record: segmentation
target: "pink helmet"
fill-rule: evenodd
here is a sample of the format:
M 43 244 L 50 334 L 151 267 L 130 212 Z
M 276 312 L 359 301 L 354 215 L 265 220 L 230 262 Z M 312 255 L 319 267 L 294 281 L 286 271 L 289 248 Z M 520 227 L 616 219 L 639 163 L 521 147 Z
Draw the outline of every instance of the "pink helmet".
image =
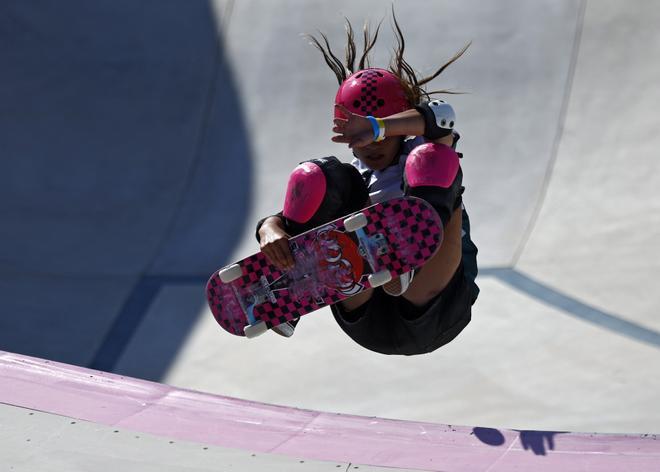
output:
M 377 117 L 385 117 L 412 108 L 399 78 L 387 70 L 376 68 L 370 68 L 356 72 L 350 76 L 341 84 L 335 98 L 335 103 L 343 105 L 351 111 L 360 115 L 369 115 Z M 346 118 L 343 114 L 335 108 L 335 117 Z

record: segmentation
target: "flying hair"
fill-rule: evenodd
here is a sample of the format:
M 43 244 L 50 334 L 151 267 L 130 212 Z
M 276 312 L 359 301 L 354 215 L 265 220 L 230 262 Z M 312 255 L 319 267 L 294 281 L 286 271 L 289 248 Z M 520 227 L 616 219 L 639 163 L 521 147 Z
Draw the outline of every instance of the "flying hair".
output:
M 332 49 L 327 36 L 323 32 L 318 32 L 320 39 L 310 34 L 305 35 L 312 45 L 321 52 L 326 63 L 334 73 L 340 86 L 352 73 L 371 67 L 370 55 L 377 41 L 383 19 L 379 22 L 373 33 L 366 21 L 363 27 L 362 33 L 363 39 L 363 46 L 359 60 L 357 56 L 358 49 L 355 39 L 355 32 L 350 21 L 345 17 L 345 25 L 347 38 L 344 61 L 338 58 Z M 396 18 L 393 5 L 392 7 L 392 27 L 397 43 L 388 67 L 388 70 L 397 76 L 401 82 L 410 103 L 415 105 L 435 94 L 455 94 L 462 93 L 449 90 L 443 90 L 427 91 L 425 86 L 436 78 L 448 67 L 462 56 L 470 46 L 471 42 L 467 44 L 431 75 L 424 77 L 420 77 L 413 67 L 403 58 L 406 44 L 402 30 Z

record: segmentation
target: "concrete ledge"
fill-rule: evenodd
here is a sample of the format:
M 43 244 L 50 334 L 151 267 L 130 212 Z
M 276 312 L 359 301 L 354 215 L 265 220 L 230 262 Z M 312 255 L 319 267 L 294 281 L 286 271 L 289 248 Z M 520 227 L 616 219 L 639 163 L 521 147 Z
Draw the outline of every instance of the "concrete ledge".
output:
M 501 430 L 370 418 L 287 408 L 175 388 L 169 386 L 0 351 L 0 403 L 171 438 L 255 452 L 283 454 L 313 460 L 350 462 L 376 466 L 440 471 L 445 470 L 469 471 L 530 470 L 658 470 L 660 466 L 660 442 L 655 435 L 613 435 Z

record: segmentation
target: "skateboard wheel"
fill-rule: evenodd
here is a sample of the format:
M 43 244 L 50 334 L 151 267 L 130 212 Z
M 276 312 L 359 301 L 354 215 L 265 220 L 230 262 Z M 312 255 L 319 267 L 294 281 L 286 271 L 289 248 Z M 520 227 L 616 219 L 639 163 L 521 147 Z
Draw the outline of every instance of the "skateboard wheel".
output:
M 369 275 L 368 279 L 371 287 L 375 288 L 383 285 L 388 282 L 392 279 L 391 275 L 389 271 L 382 271 Z
M 237 279 L 242 276 L 242 269 L 240 265 L 236 264 L 224 268 L 220 270 L 218 274 L 220 279 L 223 283 L 227 284 Z
M 248 325 L 244 328 L 244 332 L 245 336 L 249 339 L 255 338 L 265 333 L 268 329 L 266 323 L 260 320 L 259 322 L 253 325 Z
M 360 212 L 347 218 L 343 221 L 345 229 L 350 232 L 353 232 L 367 225 L 367 218 L 365 214 Z

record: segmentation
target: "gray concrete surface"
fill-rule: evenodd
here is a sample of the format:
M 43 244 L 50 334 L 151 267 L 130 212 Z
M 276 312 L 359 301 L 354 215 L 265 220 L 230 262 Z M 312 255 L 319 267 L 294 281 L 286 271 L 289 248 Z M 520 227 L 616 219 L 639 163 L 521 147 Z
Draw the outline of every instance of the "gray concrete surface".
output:
M 425 72 L 471 39 L 474 45 L 437 85 L 471 92 L 451 98 L 458 108 L 467 188 L 466 199 L 480 253 L 482 295 L 474 309 L 474 320 L 460 340 L 427 357 L 410 359 L 384 357 L 361 350 L 336 329 L 328 313 L 305 319 L 293 340 L 264 339 L 252 344 L 216 333 L 205 309 L 164 381 L 257 400 L 332 411 L 463 424 L 496 424 L 516 428 L 618 432 L 652 432 L 660 427 L 655 404 L 660 388 L 655 369 L 660 343 L 654 311 L 660 300 L 653 289 L 659 249 L 652 191 L 660 181 L 649 130 L 659 120 L 641 87 L 652 86 L 653 63 L 645 60 L 643 47 L 630 54 L 617 74 L 615 61 L 633 46 L 657 42 L 653 5 L 641 2 L 633 9 L 617 3 L 514 3 L 478 13 L 476 6 L 418 2 L 415 8 L 396 10 L 408 40 L 411 62 Z M 316 154 L 314 149 L 348 158 L 348 153 L 312 131 L 324 127 L 336 85 L 317 52 L 296 37 L 298 32 L 323 30 L 337 46 L 343 44 L 342 14 L 359 23 L 364 16 L 378 21 L 372 4 L 342 5 L 334 12 L 319 7 L 311 27 L 308 8 L 295 9 L 284 25 L 274 20 L 281 5 L 241 1 L 234 5 L 229 27 L 228 53 L 235 61 L 250 118 L 266 121 L 269 132 L 254 136 L 261 175 L 256 181 L 255 211 L 259 216 L 278 209 L 289 164 Z M 258 94 L 260 105 L 293 80 L 292 103 L 300 103 L 299 92 L 310 85 L 302 80 L 314 80 L 304 107 L 309 112 L 302 124 L 281 95 L 268 111 L 248 98 Z M 252 72 L 255 63 L 276 66 L 286 59 L 276 52 L 282 46 L 292 53 L 307 74 L 285 74 L 271 80 Z M 140 346 L 138 335 L 118 365 L 130 374 Z M 255 11 L 263 12 L 270 21 L 258 24 L 262 39 L 251 37 Z M 234 251 L 237 259 L 255 250 L 249 237 Z M 386 22 L 379 57 L 387 57 L 390 38 Z M 165 288 L 162 299 L 177 297 L 169 291 L 195 291 L 191 288 Z M 295 141 L 298 154 L 292 157 L 287 138 Z M 570 142 L 583 146 L 575 152 L 566 152 Z M 622 248 L 626 251 L 619 258 L 608 257 Z M 626 153 L 631 145 L 636 151 L 634 160 Z M 619 116 L 626 124 L 619 137 Z M 431 7 L 437 15 L 418 14 Z M 607 209 L 607 219 L 593 207 Z M 619 98 L 627 90 L 636 97 Z M 638 140 L 623 139 L 629 132 Z M 645 173 L 643 183 L 635 173 Z
M 254 252 L 253 223 L 281 206 L 288 172 L 300 160 L 330 154 L 349 159 L 347 149 L 329 142 L 331 107 L 337 83 L 319 55 L 299 34 L 322 29 L 341 50 L 344 14 L 357 26 L 367 17 L 374 23 L 389 14 L 383 2 L 227 1 L 213 2 L 67 2 L 65 8 L 38 2 L 6 2 L 0 10 L 0 118 L 0 252 L 0 348 L 242 398 L 329 411 L 438 422 L 529 429 L 643 433 L 660 431 L 659 324 L 656 314 L 660 301 L 655 278 L 660 265 L 660 234 L 657 86 L 660 70 L 653 59 L 660 44 L 657 7 L 651 2 L 506 1 L 493 4 L 420 0 L 393 3 L 406 36 L 410 63 L 427 73 L 472 39 L 470 51 L 433 85 L 470 92 L 448 98 L 458 111 L 467 192 L 465 197 L 480 255 L 482 292 L 469 327 L 459 339 L 431 355 L 414 358 L 385 357 L 362 350 L 340 332 L 326 310 L 305 319 L 292 339 L 267 336 L 248 343 L 218 329 L 203 302 L 204 279 L 216 268 Z M 379 65 L 388 58 L 392 37 L 386 19 L 375 60 Z
M 321 472 L 357 470 L 371 472 L 378 472 L 392 469 L 356 464 L 313 461 L 273 454 L 258 453 L 176 440 L 145 433 L 138 433 L 122 428 L 112 427 L 6 405 L 0 405 L 0 437 L 2 444 L 2 459 L 4 469 L 19 472 L 48 472 L 53 471 L 86 472 L 92 470 L 101 472 L 121 470 L 127 472 L 170 472 L 187 471 L 194 472 L 217 471 L 220 463 L 223 471 L 238 471 L 255 470 L 267 472 L 295 471 L 306 472 Z
M 251 198 L 251 151 L 235 86 L 223 54 L 210 4 L 195 1 L 183 8 L 181 2 L 88 2 L 72 0 L 59 5 L 51 2 L 4 2 L 0 7 L 0 108 L 0 198 L 2 266 L 0 273 L 0 295 L 6 315 L 0 322 L 0 341 L 4 348 L 86 365 L 94 361 L 105 337 L 128 300 L 138 297 L 145 277 L 173 274 L 179 276 L 209 273 L 219 261 L 226 261 L 239 236 Z

